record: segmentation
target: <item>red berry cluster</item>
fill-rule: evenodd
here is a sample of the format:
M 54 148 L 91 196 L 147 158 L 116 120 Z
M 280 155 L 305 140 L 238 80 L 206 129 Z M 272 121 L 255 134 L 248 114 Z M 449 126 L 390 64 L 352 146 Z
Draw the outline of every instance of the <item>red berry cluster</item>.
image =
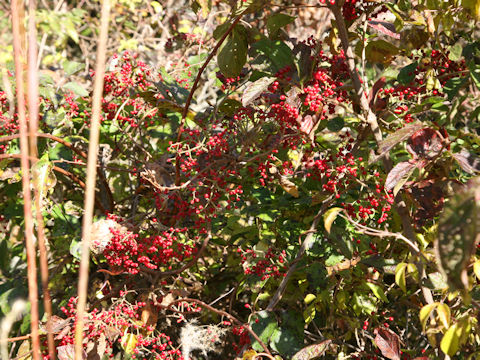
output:
M 237 251 L 241 256 L 241 261 L 246 275 L 253 274 L 261 278 L 262 281 L 272 277 L 277 278 L 285 276 L 287 267 L 285 263 L 286 257 L 286 253 L 284 249 L 279 255 L 274 254 L 274 248 L 268 248 L 265 253 L 259 252 L 249 249 L 244 250 L 239 247 Z

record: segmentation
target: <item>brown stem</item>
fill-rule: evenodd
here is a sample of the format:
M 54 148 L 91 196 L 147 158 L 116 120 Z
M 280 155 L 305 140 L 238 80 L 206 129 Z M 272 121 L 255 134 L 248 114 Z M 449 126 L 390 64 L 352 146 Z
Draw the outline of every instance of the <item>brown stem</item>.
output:
M 25 232 L 27 259 L 27 266 L 29 297 L 31 308 L 30 312 L 31 316 L 32 355 L 34 360 L 40 360 L 40 355 L 39 321 L 38 304 L 38 291 L 36 263 L 36 251 L 34 239 L 34 227 L 32 213 L 32 208 L 30 186 L 29 142 L 28 139 L 28 128 L 26 116 L 23 71 L 23 65 L 20 27 L 23 22 L 23 17 L 20 17 L 21 5 L 20 0 L 13 0 L 11 4 L 12 22 L 14 55 L 15 63 L 16 86 L 18 109 L 18 115 L 20 131 L 20 146 L 21 156 L 22 182 L 24 209 Z
M 259 337 L 252 329 L 249 325 L 242 322 L 234 316 L 230 314 L 225 311 L 217 309 L 199 300 L 190 298 L 179 299 L 174 301 L 164 308 L 175 311 L 179 313 L 189 313 L 191 312 L 179 311 L 171 308 L 176 304 L 183 302 L 192 302 L 196 303 L 202 307 L 206 308 L 206 309 L 222 316 L 226 317 L 233 322 L 240 326 L 244 327 L 255 339 L 262 347 L 266 353 L 270 356 L 272 355 L 268 348 L 265 344 Z
M 25 335 L 16 337 L 8 338 L 5 340 L 8 342 L 14 342 L 18 341 L 27 340 L 31 338 L 31 334 L 29 334 Z
M 197 88 L 202 74 L 222 44 L 240 20 L 243 15 L 238 15 L 234 20 L 230 26 L 224 34 L 219 40 L 208 56 L 198 73 L 193 84 L 185 104 L 182 115 L 181 123 L 178 131 L 177 138 L 177 144 L 181 141 L 182 134 L 184 130 L 186 120 L 191 102 L 193 98 L 194 93 Z M 176 160 L 176 168 L 175 185 L 178 186 L 180 185 L 180 163 L 179 161 L 180 157 L 177 153 Z
M 29 114 L 30 150 L 30 154 L 36 157 L 38 153 L 37 146 L 37 139 L 39 111 L 39 101 L 37 61 L 37 37 L 35 17 L 36 11 L 36 0 L 29 0 L 28 11 L 29 20 L 28 21 L 28 68 L 27 72 L 28 78 L 28 108 Z M 37 233 L 39 252 L 39 257 L 44 307 L 47 316 L 47 334 L 48 352 L 51 360 L 55 360 L 55 352 L 54 333 L 48 330 L 51 326 L 52 306 L 48 285 L 49 274 L 48 271 L 48 254 L 45 239 L 43 217 L 41 209 L 41 201 L 38 183 L 34 176 L 33 188 L 35 203 L 35 212 L 37 227 Z
M 360 106 L 362 110 L 366 115 L 366 119 L 374 135 L 378 147 L 382 140 L 382 133 L 375 114 L 370 107 L 367 95 L 363 90 L 359 75 L 356 68 L 353 51 L 349 43 L 347 30 L 340 5 L 338 4 L 328 6 L 334 14 L 339 35 L 345 55 L 347 59 L 347 63 L 350 74 L 353 81 L 354 88 L 360 101 Z M 416 238 L 409 212 L 399 193 L 395 199 L 394 208 L 401 218 L 403 229 L 407 239 L 414 243 Z M 431 290 L 424 286 L 420 287 L 427 303 L 430 304 L 434 302 Z M 392 169 L 392 163 L 388 155 L 382 159 L 385 170 L 388 172 Z M 426 277 L 425 269 L 421 265 L 420 273 L 422 277 Z
M 100 31 L 98 43 L 92 104 L 92 115 L 91 119 L 87 167 L 87 175 L 85 195 L 84 213 L 82 231 L 82 253 L 79 272 L 77 313 L 77 321 L 75 335 L 75 359 L 81 359 L 83 355 L 83 345 L 84 315 L 87 299 L 91 234 L 92 222 L 94 207 L 97 166 L 97 158 L 99 139 L 101 107 L 104 79 L 109 21 L 111 5 L 110 0 L 104 0 L 101 8 Z

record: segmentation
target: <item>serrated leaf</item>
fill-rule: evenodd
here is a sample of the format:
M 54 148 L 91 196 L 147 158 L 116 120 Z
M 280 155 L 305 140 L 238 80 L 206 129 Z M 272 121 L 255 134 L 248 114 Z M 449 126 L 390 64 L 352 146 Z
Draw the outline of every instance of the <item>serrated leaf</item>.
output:
M 340 117 L 337 117 L 330 119 L 327 124 L 327 129 L 333 132 L 337 132 L 341 130 L 342 130 L 345 125 L 345 123 L 344 118 Z
M 238 31 L 236 26 L 221 46 L 217 56 L 217 62 L 221 72 L 227 77 L 231 78 L 238 76 L 241 72 L 246 62 L 248 46 L 247 40 L 239 30 Z
M 450 101 L 457 95 L 459 91 L 466 83 L 468 79 L 468 77 L 461 78 L 457 77 L 450 79 L 444 84 L 443 90 L 448 96 L 448 100 L 451 100 Z
M 276 79 L 272 77 L 263 77 L 256 81 L 252 82 L 248 82 L 242 95 L 242 105 L 245 107 L 251 104 L 255 100 L 264 92 L 265 92 L 273 81 Z
M 288 65 L 293 65 L 293 57 L 292 50 L 284 42 L 280 41 L 273 41 L 267 38 L 266 38 L 252 44 L 252 48 L 263 55 L 268 59 L 272 66 L 274 73 Z
M 389 302 L 381 286 L 377 284 L 369 282 L 366 282 L 367 287 L 369 287 L 373 294 L 379 299 L 385 302 Z
M 406 272 L 407 264 L 405 263 L 400 263 L 396 266 L 395 275 L 395 281 L 397 285 L 401 288 L 403 292 L 406 292 Z
M 81 85 L 76 82 L 69 82 L 64 85 L 63 84 L 63 89 L 69 90 L 73 92 L 76 95 L 82 97 L 87 97 L 89 94 Z
M 324 226 L 327 233 L 330 233 L 332 224 L 335 220 L 340 212 L 344 209 L 340 208 L 336 207 L 337 208 L 332 208 L 325 212 L 323 216 L 324 222 Z
M 457 61 L 460 60 L 462 55 L 463 49 L 462 45 L 459 43 L 457 43 L 449 48 L 449 56 L 448 54 L 449 59 L 453 61 Z
M 428 304 L 422 307 L 422 308 L 419 313 L 420 323 L 421 321 L 423 331 L 425 332 L 426 325 L 429 317 L 431 313 L 436 307 L 439 304 L 437 303 L 431 303 L 433 304 Z

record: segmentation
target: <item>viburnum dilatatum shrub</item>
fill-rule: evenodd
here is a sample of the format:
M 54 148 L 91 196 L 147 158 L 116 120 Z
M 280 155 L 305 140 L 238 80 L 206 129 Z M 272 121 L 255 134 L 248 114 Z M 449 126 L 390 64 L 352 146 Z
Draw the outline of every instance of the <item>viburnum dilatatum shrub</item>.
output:
M 101 101 L 100 136 L 86 311 L 83 315 L 83 349 L 87 358 L 178 359 L 303 358 L 401 359 L 474 358 L 479 351 L 477 282 L 480 277 L 477 249 L 478 155 L 480 47 L 478 37 L 479 2 L 475 1 L 308 1 L 304 3 L 281 1 L 144 2 L 120 0 L 114 5 Z M 43 32 L 39 66 L 39 134 L 29 153 L 35 200 L 32 215 L 39 245 L 45 232 L 47 256 L 39 258 L 50 268 L 49 286 L 53 318 L 41 317 L 41 329 L 53 328 L 53 349 L 61 360 L 72 357 L 77 327 L 77 280 L 82 244 L 83 199 L 89 172 L 86 167 L 92 126 L 93 102 L 92 86 L 97 75 L 92 68 L 99 3 L 72 1 L 50 10 L 39 4 L 41 28 L 68 34 L 72 41 Z M 0 205 L 2 232 L 0 236 L 0 312 L 8 318 L 12 299 L 26 296 L 27 265 L 21 229 L 28 220 L 23 214 L 22 176 L 19 127 L 21 103 L 11 95 L 17 89 L 11 59 L 0 45 L 0 62 L 7 64 L 0 87 Z M 9 345 L 10 357 L 19 358 L 38 346 L 28 341 L 29 316 L 11 324 Z M 40 332 L 40 346 L 44 359 L 50 359 L 46 332 Z M 0 25 L 12 16 L 0 6 Z M 84 27 L 75 29 L 79 16 L 86 19 Z M 319 31 L 311 31 L 312 18 L 316 20 Z M 65 15 L 59 24 L 55 10 Z

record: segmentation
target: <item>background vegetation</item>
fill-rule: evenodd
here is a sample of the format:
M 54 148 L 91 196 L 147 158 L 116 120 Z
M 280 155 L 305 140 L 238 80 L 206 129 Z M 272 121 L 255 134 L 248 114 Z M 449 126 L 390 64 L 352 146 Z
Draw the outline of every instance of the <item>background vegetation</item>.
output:
M 479 356 L 480 258 L 477 254 L 479 211 L 480 44 L 479 36 L 480 2 L 475 0 L 361 1 L 200 0 L 154 1 L 135 0 L 21 1 L 0 4 L 0 268 L 1 358 L 20 359 L 295 359 L 474 359 Z

